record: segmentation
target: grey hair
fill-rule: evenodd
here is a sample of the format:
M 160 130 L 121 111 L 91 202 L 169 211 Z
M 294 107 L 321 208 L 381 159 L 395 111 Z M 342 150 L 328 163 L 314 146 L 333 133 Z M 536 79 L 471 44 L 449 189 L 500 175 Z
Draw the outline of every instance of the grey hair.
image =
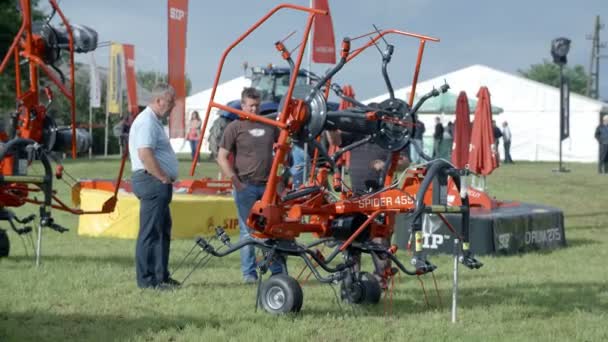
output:
M 166 83 L 157 83 L 153 88 L 151 94 L 151 100 L 153 101 L 157 98 L 161 97 L 167 94 L 172 95 L 170 96 L 175 96 L 175 89 L 170 85 Z

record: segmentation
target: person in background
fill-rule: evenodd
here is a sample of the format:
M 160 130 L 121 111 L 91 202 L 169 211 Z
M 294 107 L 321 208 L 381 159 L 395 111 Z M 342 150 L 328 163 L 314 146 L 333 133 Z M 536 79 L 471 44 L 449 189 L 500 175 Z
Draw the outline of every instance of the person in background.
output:
M 298 189 L 304 182 L 304 171 L 305 163 L 307 162 L 305 152 L 303 148 L 293 143 L 291 153 L 292 160 L 292 164 L 289 170 L 292 177 L 292 184 L 294 189 Z
M 447 133 L 449 136 L 449 138 L 453 139 L 454 136 L 453 135 L 454 125 L 452 121 L 449 121 L 447 125 Z
M 249 120 L 233 120 L 225 129 L 220 144 L 217 160 L 219 166 L 223 174 L 233 182 L 233 194 L 237 209 L 241 240 L 250 239 L 251 230 L 247 224 L 247 219 L 255 202 L 261 199 L 264 193 L 268 177 L 270 173 L 273 160 L 273 144 L 277 140 L 279 132 L 275 127 Z M 250 245 L 240 249 L 242 274 L 244 283 L 254 283 L 259 279 L 256 269 L 255 248 Z M 243 111 L 254 114 L 259 114 L 261 99 L 259 91 L 254 88 L 245 88 L 241 95 L 241 105 Z M 287 271 L 284 260 L 275 260 L 269 267 L 273 275 Z M 229 154 L 233 155 L 233 162 L 229 162 Z
M 500 139 L 503 135 L 500 129 L 497 125 L 495 120 L 492 120 L 492 127 L 494 139 L 494 151 L 496 155 L 496 159 L 497 163 L 498 164 L 500 160 L 499 147 L 499 145 Z
M 178 161 L 161 122 L 171 111 L 175 104 L 175 90 L 168 84 L 162 83 L 156 85 L 152 92 L 152 99 L 148 106 L 139 114 L 133 122 L 129 137 L 129 150 L 132 169 L 132 187 L 134 193 L 140 201 L 139 222 L 139 231 L 136 246 L 136 269 L 137 285 L 141 288 L 154 288 L 160 290 L 173 289 L 181 284 L 169 276 L 168 265 L 172 223 L 169 205 L 172 199 L 173 183 L 178 178 Z
M 191 157 L 193 161 L 196 154 L 196 149 L 198 144 L 199 136 L 202 124 L 198 111 L 192 111 L 188 126 L 189 128 L 187 138 L 190 144 L 191 150 Z M 201 159 L 199 158 L 197 162 Z
M 414 163 L 420 163 L 421 159 L 420 155 L 418 151 L 424 152 L 423 138 L 425 131 L 425 124 L 421 121 L 417 121 L 415 125 L 415 129 L 414 136 L 412 141 L 413 147 L 412 145 L 410 149 L 411 153 L 411 161 Z
M 608 113 L 602 117 L 602 123 L 597 127 L 594 135 L 599 144 L 599 165 L 598 169 L 599 173 L 608 173 Z
M 504 163 L 506 164 L 511 163 L 512 165 L 513 161 L 510 154 L 511 141 L 512 135 L 509 127 L 507 121 L 504 121 L 502 125 L 503 129 L 502 128 L 503 147 L 505 156 L 504 157 Z
M 441 122 L 441 119 L 438 115 L 435 119 L 436 125 L 435 123 L 435 128 L 433 136 L 434 140 L 433 153 L 432 157 L 434 158 L 438 158 L 439 157 L 440 149 L 441 142 L 443 141 L 444 129 L 444 128 Z

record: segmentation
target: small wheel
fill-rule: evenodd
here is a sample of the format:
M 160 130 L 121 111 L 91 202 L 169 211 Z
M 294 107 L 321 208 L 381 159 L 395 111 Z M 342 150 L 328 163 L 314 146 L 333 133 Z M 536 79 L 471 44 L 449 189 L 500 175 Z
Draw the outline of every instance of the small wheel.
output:
M 360 275 L 362 285 L 364 289 L 365 295 L 365 302 L 371 304 L 376 304 L 381 300 L 382 290 L 380 284 L 376 277 L 372 274 L 365 272 Z
M 371 273 L 363 272 L 357 275 L 357 280 L 353 281 L 350 285 L 346 285 L 344 280 L 341 285 L 341 291 L 342 299 L 347 302 L 353 304 L 376 304 L 380 301 L 382 292 L 379 282 Z
M 351 282 L 348 284 L 343 280 L 340 287 L 341 292 L 341 296 L 342 300 L 348 303 L 353 304 L 360 304 L 364 302 L 365 298 L 365 289 L 361 281 L 357 280 Z
M 303 300 L 303 292 L 298 282 L 293 278 L 287 275 L 279 274 L 271 277 L 267 280 L 263 282 L 260 291 L 260 301 L 264 309 L 271 314 L 283 314 L 291 312 L 299 312 L 302 306 Z
M 0 230 L 0 257 L 6 257 L 9 255 L 10 251 L 10 241 L 7 234 L 5 230 L 1 229 Z

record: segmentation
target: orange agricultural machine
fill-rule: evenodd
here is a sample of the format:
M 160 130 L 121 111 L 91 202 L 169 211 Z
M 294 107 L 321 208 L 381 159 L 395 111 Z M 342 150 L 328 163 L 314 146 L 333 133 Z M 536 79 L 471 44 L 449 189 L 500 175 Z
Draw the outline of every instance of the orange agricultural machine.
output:
M 436 267 L 428 261 L 422 253 L 422 215 L 426 213 L 457 213 L 462 215 L 462 232 L 453 231 L 462 239 L 461 263 L 470 268 L 478 268 L 483 265 L 471 254 L 469 246 L 469 200 L 461 179 L 467 171 L 456 169 L 446 161 L 436 160 L 396 177 L 396 169 L 399 152 L 408 146 L 413 135 L 417 118 L 415 114 L 425 100 L 448 90 L 447 84 L 426 94 L 415 105 L 413 101 L 424 49 L 427 42 L 438 42 L 437 38 L 396 30 L 378 30 L 355 38 L 342 40 L 340 61 L 313 85 L 296 85 L 296 78 L 302 62 L 312 24 L 316 16 L 326 15 L 324 11 L 284 3 L 274 8 L 228 47 L 221 57 L 212 92 L 202 129 L 204 133 L 212 107 L 230 111 L 244 120 L 252 120 L 279 128 L 281 133 L 274 147 L 274 158 L 266 189 L 261 200 L 256 202 L 248 217 L 247 224 L 253 231 L 252 238 L 232 244 L 221 227 L 217 227 L 217 239 L 224 243 L 217 249 L 208 239 L 198 238 L 196 244 L 210 255 L 222 257 L 249 245 L 259 247 L 265 256 L 258 266 L 263 274 L 271 262 L 283 262 L 288 255 L 301 258 L 317 279 L 324 283 L 341 282 L 342 297 L 353 303 L 378 302 L 380 298 L 379 282 L 358 269 L 357 255 L 368 253 L 383 259 L 390 259 L 400 271 L 410 275 L 418 275 L 433 271 Z M 291 75 L 289 88 L 276 119 L 252 114 L 231 108 L 214 101 L 215 93 L 225 61 L 231 51 L 275 13 L 284 9 L 307 13 L 307 19 Z M 419 46 L 409 102 L 395 98 L 387 70 L 394 48 L 388 42 L 382 54 L 382 73 L 390 96 L 378 104 L 365 105 L 343 94 L 338 86 L 330 86 L 331 78 L 362 52 L 389 34 L 417 38 Z M 343 186 L 341 192 L 334 192 L 327 177 L 334 170 L 336 160 L 344 153 L 364 143 L 374 143 L 391 152 L 384 175 L 383 189 L 363 195 L 354 195 Z M 294 278 L 286 274 L 272 276 L 259 284 L 256 302 L 270 313 L 283 313 L 300 311 L 303 301 L 302 289 Z M 311 166 L 314 176 L 300 188 L 284 194 L 278 192 L 279 172 L 293 144 L 304 144 L 315 147 L 319 156 Z M 396 257 L 396 246 L 387 247 L 373 242 L 374 237 L 390 237 L 395 229 L 395 216 L 400 213 L 413 216 L 412 232 L 414 251 L 410 269 Z M 329 155 L 317 139 L 324 130 L 336 130 L 360 133 L 366 137 Z M 354 104 L 351 108 L 335 111 L 328 111 L 325 98 L 331 88 L 342 99 Z M 446 204 L 433 203 L 431 194 L 433 181 L 443 185 L 450 183 Z M 304 233 L 310 233 L 317 239 L 308 245 L 297 240 Z M 356 49 L 351 49 L 351 42 L 362 38 L 370 38 L 367 43 Z M 326 255 L 314 248 L 322 244 L 333 246 L 333 251 Z M 193 162 L 192 173 L 196 166 Z
M 0 133 L 0 162 L 2 173 L 0 177 L 0 220 L 8 221 L 13 230 L 18 234 L 25 234 L 31 232 L 31 227 L 25 226 L 18 228 L 14 222 L 24 225 L 35 220 L 35 214 L 21 219 L 7 207 L 18 207 L 28 203 L 39 206 L 38 242 L 35 261 L 39 262 L 42 228 L 48 228 L 60 232 L 68 230 L 53 221 L 51 208 L 67 211 L 74 214 L 97 213 L 107 213 L 113 210 L 115 203 L 115 196 L 107 201 L 98 211 L 86 212 L 76 208 L 71 208 L 58 198 L 53 187 L 53 178 L 61 179 L 63 175 L 63 169 L 54 155 L 55 152 L 68 152 L 75 158 L 77 153 L 87 151 L 91 143 L 91 138 L 85 130 L 76 128 L 75 81 L 74 53 L 85 53 L 95 50 L 97 46 L 97 33 L 88 27 L 70 24 L 60 9 L 55 0 L 48 0 L 52 10 L 51 15 L 42 22 L 33 22 L 30 0 L 20 0 L 18 9 L 22 19 L 21 26 L 0 66 L 0 73 L 4 71 L 11 60 L 14 61 L 16 97 L 14 112 L 3 116 L 5 127 Z M 58 127 L 48 110 L 53 102 L 53 92 L 50 85 L 54 85 L 70 104 L 71 123 L 69 127 Z M 68 56 L 69 78 L 67 79 L 57 65 L 63 54 Z M 44 175 L 27 175 L 30 164 L 40 162 L 44 170 Z M 59 16 L 61 24 L 54 26 L 51 22 L 55 15 Z M 51 164 L 54 160 L 58 164 L 54 173 Z M 41 100 L 43 93 L 46 98 L 46 103 L 42 105 Z M 8 240 L 6 240 L 5 255 L 8 255 Z M 40 192 L 43 199 L 38 199 Z M 44 83 L 49 85 L 40 87 Z

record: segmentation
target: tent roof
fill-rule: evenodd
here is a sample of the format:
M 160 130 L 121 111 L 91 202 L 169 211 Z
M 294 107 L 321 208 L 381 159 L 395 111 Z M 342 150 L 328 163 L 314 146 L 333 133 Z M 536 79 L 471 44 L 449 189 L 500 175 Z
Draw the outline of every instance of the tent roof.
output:
M 466 91 L 469 98 L 474 98 L 481 84 L 489 87 L 492 102 L 510 112 L 527 112 L 534 111 L 541 112 L 558 110 L 560 101 L 555 101 L 555 96 L 559 96 L 559 88 L 551 86 L 517 75 L 501 71 L 484 65 L 476 64 L 418 83 L 416 93 L 421 95 L 442 84 L 446 81 L 454 91 Z M 579 94 L 571 93 L 570 100 L 572 110 L 585 111 L 608 111 L 608 104 Z M 395 91 L 395 97 L 404 99 L 411 90 L 411 86 L 406 86 Z M 386 93 L 363 102 L 379 102 L 389 97 Z
M 251 80 L 243 76 L 241 76 L 225 82 L 218 85 L 215 96 L 215 102 L 225 104 L 232 100 L 239 99 L 243 88 L 250 86 Z M 186 100 L 186 111 L 195 110 L 201 111 L 207 109 L 213 88 L 210 88 L 187 97 Z

